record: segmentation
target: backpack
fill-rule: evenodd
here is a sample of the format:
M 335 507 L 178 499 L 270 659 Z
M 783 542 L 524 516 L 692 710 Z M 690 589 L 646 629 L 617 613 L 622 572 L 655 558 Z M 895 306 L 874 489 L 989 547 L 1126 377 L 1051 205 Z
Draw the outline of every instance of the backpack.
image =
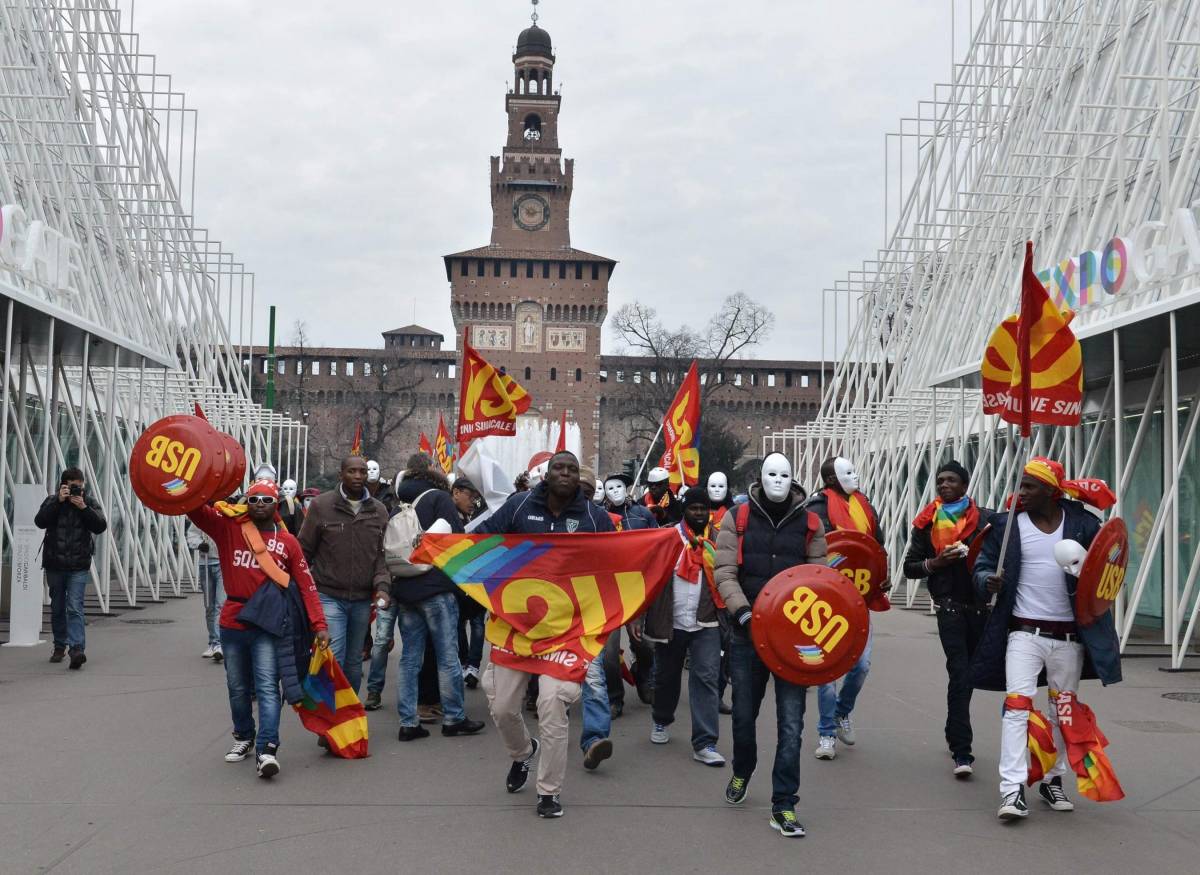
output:
M 743 541 L 751 510 L 749 500 L 737 506 L 734 516 L 737 539 L 737 555 L 736 560 L 739 567 L 743 564 Z M 819 518 L 812 511 L 807 511 L 807 519 L 806 546 L 810 544 L 819 523 Z
M 416 505 L 424 496 L 436 490 L 430 489 L 417 496 L 412 503 L 398 503 L 396 512 L 390 517 L 384 532 L 383 547 L 386 565 L 392 577 L 411 578 L 425 573 L 433 567 L 426 564 L 415 564 L 409 561 L 410 555 L 419 544 L 424 531 L 416 512 Z

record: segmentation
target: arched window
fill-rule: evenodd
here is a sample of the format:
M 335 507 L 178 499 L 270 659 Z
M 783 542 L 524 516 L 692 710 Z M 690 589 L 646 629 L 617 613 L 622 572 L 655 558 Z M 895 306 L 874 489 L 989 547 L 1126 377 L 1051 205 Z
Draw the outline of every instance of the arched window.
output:
M 553 367 L 550 370 L 550 381 L 556 381 L 557 377 L 557 369 Z
M 531 380 L 532 373 L 531 368 L 527 366 L 524 370 L 524 379 L 527 381 Z
M 578 382 L 582 380 L 582 371 L 580 368 L 576 368 L 575 373 L 575 381 Z
M 542 135 L 542 121 L 536 113 L 531 113 L 525 117 L 523 124 L 524 131 L 523 135 L 525 140 L 535 142 L 540 140 Z

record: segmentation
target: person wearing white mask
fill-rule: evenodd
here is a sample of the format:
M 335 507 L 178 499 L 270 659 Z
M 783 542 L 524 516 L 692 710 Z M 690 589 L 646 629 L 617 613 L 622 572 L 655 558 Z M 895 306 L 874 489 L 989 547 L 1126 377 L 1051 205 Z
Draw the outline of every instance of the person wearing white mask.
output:
M 273 465 L 268 462 L 262 462 L 254 470 L 252 481 L 265 479 L 276 483 L 278 478 L 277 470 Z
M 772 673 L 759 657 L 749 633 L 753 603 L 767 582 L 782 571 L 803 564 L 826 564 L 826 547 L 823 527 L 816 515 L 804 510 L 804 492 L 794 486 L 791 464 L 783 454 L 771 453 L 763 460 L 759 481 L 749 489 L 749 501 L 730 511 L 716 538 L 715 581 L 732 624 L 730 661 L 733 686 L 733 774 L 724 793 L 727 804 L 738 805 L 746 799 L 749 781 L 757 766 L 756 717 Z M 805 833 L 795 814 L 799 784 L 799 755 L 807 688 L 774 678 L 777 739 L 772 775 L 772 816 L 769 824 L 784 837 L 802 837 Z
M 642 502 L 654 515 L 656 520 L 660 526 L 675 525 L 683 519 L 682 505 L 670 489 L 670 473 L 660 466 L 651 469 L 647 475 L 647 490 Z
M 728 477 L 724 472 L 716 471 L 710 474 L 706 482 L 706 491 L 710 509 L 710 521 L 712 525 L 717 526 L 727 511 L 733 504 L 729 488 Z
M 624 472 L 615 472 L 607 476 L 603 482 L 603 505 L 620 532 L 659 527 L 649 508 L 632 501 L 628 491 L 634 479 Z M 635 680 L 638 697 L 643 703 L 650 704 L 653 700 L 653 648 L 642 639 L 643 618 L 639 618 L 626 627 L 633 659 L 630 668 Z M 624 684 L 620 664 L 622 636 L 619 632 L 610 635 L 604 647 L 604 665 L 608 689 L 611 716 L 614 720 L 624 712 Z
M 304 517 L 304 510 L 296 496 L 297 492 L 297 485 L 295 480 L 289 478 L 284 480 L 280 488 L 281 501 L 278 507 L 278 513 L 289 532 L 297 534 L 300 530 Z
M 825 459 L 820 470 L 823 488 L 809 499 L 806 508 L 820 518 L 826 531 L 851 530 L 871 535 L 883 546 L 884 540 L 877 513 L 860 487 L 859 475 L 853 463 L 843 457 Z M 865 649 L 857 664 L 839 681 L 821 685 L 818 690 L 819 721 L 818 725 L 819 743 L 814 755 L 819 759 L 832 761 L 836 756 L 836 742 L 840 740 L 849 747 L 857 743 L 851 715 L 870 669 L 873 640 L 873 628 Z M 886 581 L 879 587 L 884 593 L 891 588 L 890 582 Z
M 389 515 L 395 511 L 397 503 L 396 494 L 391 484 L 387 481 L 381 478 L 381 469 L 379 463 L 370 459 L 367 463 L 367 472 L 366 487 L 371 496 L 382 503 L 388 511 Z

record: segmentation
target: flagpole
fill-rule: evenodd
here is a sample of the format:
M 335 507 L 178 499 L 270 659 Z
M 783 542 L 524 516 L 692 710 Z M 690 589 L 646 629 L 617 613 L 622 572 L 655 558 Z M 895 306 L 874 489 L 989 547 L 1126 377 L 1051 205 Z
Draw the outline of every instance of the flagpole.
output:
M 635 486 L 640 482 L 641 476 L 645 468 L 657 440 L 663 431 L 664 423 L 660 421 L 660 425 L 654 437 L 651 441 L 648 448 L 647 453 L 635 477 L 633 485 Z
M 1023 457 L 1021 453 L 1022 443 L 1028 440 L 1026 435 L 1019 435 L 1014 463 L 1016 473 L 1013 482 L 1013 488 L 1006 494 L 1012 496 L 1012 501 L 1009 519 L 1006 526 L 997 563 L 996 574 L 1003 579 L 1004 562 L 1013 529 L 1017 527 L 1016 523 L 1018 510 L 1018 502 L 1017 493 L 1024 466 L 1021 461 Z M 989 607 L 994 606 L 999 593 L 993 593 L 989 602 Z

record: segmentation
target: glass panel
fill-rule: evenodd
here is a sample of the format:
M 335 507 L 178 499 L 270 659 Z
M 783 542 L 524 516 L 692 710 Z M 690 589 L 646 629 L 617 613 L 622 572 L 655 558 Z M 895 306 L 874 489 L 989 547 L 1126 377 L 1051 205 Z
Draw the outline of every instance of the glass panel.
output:
M 1161 502 L 1163 493 L 1162 449 L 1163 445 L 1162 410 L 1158 409 L 1152 414 L 1143 445 L 1124 500 L 1124 512 L 1131 536 L 1131 553 L 1126 585 L 1130 587 L 1130 594 L 1139 574 L 1156 513 Z M 1156 551 L 1152 567 L 1137 609 L 1136 623 L 1161 628 L 1163 613 L 1162 587 L 1163 583 L 1161 551 Z M 1124 421 L 1126 447 L 1132 447 L 1137 430 L 1140 411 L 1127 411 Z

